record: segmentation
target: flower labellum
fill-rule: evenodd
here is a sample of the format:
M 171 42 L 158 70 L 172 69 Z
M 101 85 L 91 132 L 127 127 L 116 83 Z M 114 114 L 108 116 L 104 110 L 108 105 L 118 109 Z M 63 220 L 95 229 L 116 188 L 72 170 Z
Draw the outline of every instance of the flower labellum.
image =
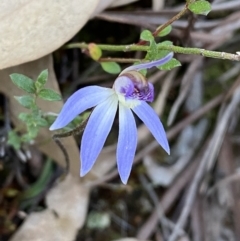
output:
M 148 128 L 157 141 L 168 154 L 170 153 L 169 146 L 163 126 L 158 116 L 150 106 L 145 102 L 152 102 L 154 98 L 154 88 L 139 71 L 140 70 L 162 65 L 168 62 L 173 56 L 173 52 L 162 58 L 163 59 L 131 66 L 122 71 L 115 81 L 112 89 L 96 86 L 91 86 L 83 88 L 77 91 L 67 100 L 57 118 L 50 128 L 50 130 L 56 130 L 64 127 L 74 119 L 78 115 L 90 108 L 95 107 L 89 119 L 83 134 L 80 150 L 81 167 L 80 176 L 83 176 L 90 171 L 98 157 L 102 149 L 113 124 L 116 114 L 118 108 L 119 110 L 119 132 L 116 157 L 118 170 L 122 182 L 126 184 L 130 174 L 137 146 L 137 129 L 134 117 L 132 111 L 139 117 Z

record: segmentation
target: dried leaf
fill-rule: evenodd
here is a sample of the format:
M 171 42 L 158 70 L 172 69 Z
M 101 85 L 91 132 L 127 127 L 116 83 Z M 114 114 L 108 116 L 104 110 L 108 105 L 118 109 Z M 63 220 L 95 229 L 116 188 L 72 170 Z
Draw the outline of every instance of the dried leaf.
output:
M 83 226 L 85 219 L 87 210 L 89 195 L 89 189 L 81 182 L 80 178 L 75 178 L 70 175 L 68 175 L 64 180 L 59 182 L 55 187 L 51 189 L 47 195 L 46 199 L 46 203 L 49 209 L 54 210 L 60 218 L 63 217 L 66 219 L 71 220 L 73 226 L 77 229 Z
M 89 189 L 81 184 L 79 178 L 73 178 L 72 176 L 68 175 L 64 180 L 60 182 L 53 188 L 50 191 L 47 195 L 46 201 L 48 209 L 40 212 L 31 213 L 27 218 L 22 226 L 18 230 L 16 234 L 12 237 L 11 241 L 48 241 L 57 240 L 66 241 L 75 240 L 76 235 L 78 231 L 84 224 L 87 211 L 89 195 Z
M 46 241 L 59 240 L 64 241 L 75 240 L 77 232 L 84 224 L 88 207 L 90 188 L 87 184 L 90 181 L 98 179 L 108 172 L 115 164 L 115 148 L 108 147 L 103 150 L 98 159 L 98 161 L 91 172 L 82 179 L 75 178 L 71 175 L 68 176 L 49 191 L 46 198 L 47 209 L 41 212 L 35 213 L 31 213 L 10 241 Z
M 99 59 L 102 55 L 102 51 L 100 47 L 94 43 L 89 43 L 91 44 L 88 44 L 89 53 L 93 60 L 94 59 L 95 61 L 99 60 Z
M 47 54 L 52 52 L 61 46 L 75 35 L 82 27 L 90 17 L 94 10 L 99 0 L 66 0 L 56 1 L 40 0 L 36 1 L 30 0 L 24 0 L 20 1 L 16 0 L 10 1 L 0 1 L 0 16 L 1 20 L 0 29 L 0 69 L 1 69 L 31 61 L 39 58 Z

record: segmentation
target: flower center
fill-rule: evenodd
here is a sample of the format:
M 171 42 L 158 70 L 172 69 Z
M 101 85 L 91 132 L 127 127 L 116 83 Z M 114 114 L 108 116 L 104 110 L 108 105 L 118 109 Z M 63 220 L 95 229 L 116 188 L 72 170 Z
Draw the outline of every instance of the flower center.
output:
M 154 89 L 152 84 L 147 82 L 146 78 L 140 73 L 137 71 L 132 70 L 134 71 L 129 71 L 122 74 L 116 79 L 114 83 L 113 88 L 118 96 L 119 101 L 123 104 L 131 108 L 136 107 L 134 106 L 139 105 L 141 100 L 143 101 L 147 101 L 152 102 L 154 97 Z

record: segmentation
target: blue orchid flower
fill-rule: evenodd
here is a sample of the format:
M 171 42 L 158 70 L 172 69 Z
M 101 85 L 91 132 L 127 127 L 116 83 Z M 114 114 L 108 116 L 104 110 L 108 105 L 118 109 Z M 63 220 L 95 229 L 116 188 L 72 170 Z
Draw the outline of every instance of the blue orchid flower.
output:
M 90 108 L 95 107 L 91 114 L 83 134 L 81 143 L 80 152 L 81 167 L 80 176 L 83 176 L 90 171 L 98 157 L 102 149 L 113 124 L 116 114 L 118 108 L 119 110 L 119 132 L 116 157 L 118 170 L 122 182 L 126 184 L 130 174 L 137 146 L 137 129 L 134 117 L 133 112 L 139 117 L 148 128 L 152 134 L 165 151 L 169 154 L 170 152 L 169 146 L 165 131 L 159 118 L 152 108 L 146 102 L 152 102 L 154 98 L 154 88 L 139 71 L 140 70 L 162 65 L 168 62 L 173 56 L 172 52 L 165 57 L 159 60 L 131 66 L 122 71 L 115 81 L 112 89 L 96 86 L 91 86 L 83 88 L 77 91 L 67 100 L 57 118 L 50 128 L 50 130 L 56 130 L 64 127 L 74 119 L 78 115 Z

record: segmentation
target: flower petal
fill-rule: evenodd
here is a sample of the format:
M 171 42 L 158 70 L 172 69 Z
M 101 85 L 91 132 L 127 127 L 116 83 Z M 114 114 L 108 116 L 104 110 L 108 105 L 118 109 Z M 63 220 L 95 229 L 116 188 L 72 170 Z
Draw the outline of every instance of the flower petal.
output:
M 118 103 L 117 95 L 113 95 L 103 102 L 101 104 L 97 105 L 90 116 L 89 120 L 83 134 L 81 145 L 80 157 L 81 161 L 81 167 L 80 176 L 84 176 L 88 172 L 90 171 L 103 147 L 103 146 L 110 131 L 116 114 Z
M 129 177 L 133 162 L 136 150 L 137 144 L 137 130 L 135 120 L 131 110 L 123 105 L 119 103 L 119 133 L 117 149 L 117 159 L 118 171 L 120 175 L 120 177 L 123 183 L 126 184 Z
M 136 114 L 144 123 L 148 128 L 152 134 L 165 151 L 169 154 L 170 154 L 170 150 L 168 142 L 166 135 L 166 133 L 161 122 L 159 118 L 152 108 L 146 103 L 143 101 L 141 101 L 141 104 L 133 108 L 133 110 Z
M 161 59 L 149 62 L 131 66 L 123 70 L 120 74 L 121 76 L 124 72 L 125 73 L 129 71 L 134 70 L 138 71 L 142 69 L 148 69 L 153 67 L 160 66 L 165 64 L 172 59 L 173 55 L 172 51 L 171 53 L 170 53 Z
M 90 86 L 81 89 L 77 91 L 72 95 L 70 96 L 64 105 L 62 109 L 54 123 L 51 125 L 50 130 L 52 130 L 59 129 L 64 127 L 69 123 L 78 115 L 86 110 L 95 106 L 105 100 L 111 95 L 115 92 L 111 89 L 97 86 Z

